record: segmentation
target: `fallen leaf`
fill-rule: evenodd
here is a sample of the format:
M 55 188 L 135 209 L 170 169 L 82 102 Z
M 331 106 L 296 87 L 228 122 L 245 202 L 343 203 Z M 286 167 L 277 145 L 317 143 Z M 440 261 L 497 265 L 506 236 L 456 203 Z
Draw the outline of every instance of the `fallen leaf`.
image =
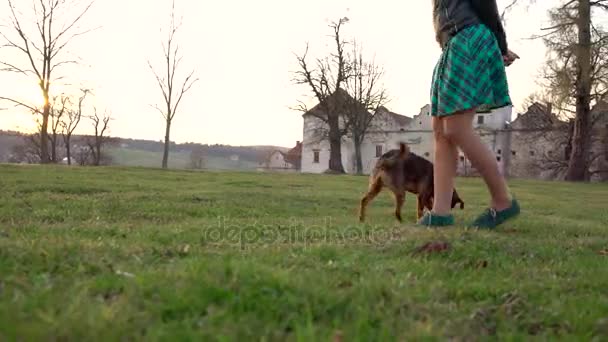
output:
M 335 332 L 333 338 L 333 342 L 342 342 L 343 338 L 343 334 L 342 331 L 339 330 Z
M 434 253 L 444 252 L 450 249 L 451 247 L 449 243 L 440 241 L 436 241 L 432 242 L 429 242 L 415 249 L 413 253 L 414 255 L 418 254 L 425 253 L 429 254 Z

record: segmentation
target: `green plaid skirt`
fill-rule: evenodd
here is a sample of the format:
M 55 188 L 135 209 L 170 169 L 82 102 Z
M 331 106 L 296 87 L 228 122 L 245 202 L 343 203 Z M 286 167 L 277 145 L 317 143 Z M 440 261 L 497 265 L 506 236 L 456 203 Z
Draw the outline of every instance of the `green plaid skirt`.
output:
M 496 39 L 492 32 L 484 24 L 477 24 L 464 29 L 451 38 L 445 47 L 433 73 L 433 81 L 431 91 L 431 116 L 446 116 L 466 110 L 486 111 L 511 105 L 506 73 L 503 58 Z

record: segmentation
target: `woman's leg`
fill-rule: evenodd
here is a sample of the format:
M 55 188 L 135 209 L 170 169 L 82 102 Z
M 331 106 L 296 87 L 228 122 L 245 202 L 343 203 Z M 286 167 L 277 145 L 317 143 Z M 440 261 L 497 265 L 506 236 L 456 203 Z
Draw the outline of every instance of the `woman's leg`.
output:
M 475 168 L 479 171 L 488 187 L 492 198 L 491 203 L 492 208 L 499 211 L 509 208 L 511 206 L 511 202 L 506 182 L 503 176 L 500 174 L 496 160 L 493 154 L 483 142 L 478 134 L 474 131 L 473 124 L 473 120 L 475 115 L 475 111 L 466 111 L 442 119 L 442 124 L 443 136 L 453 144 L 459 147 Z
M 445 136 L 444 132 L 443 121 L 446 118 L 433 117 L 432 120 L 434 136 L 434 196 L 432 213 L 442 216 L 450 215 L 451 207 L 451 202 L 454 186 L 454 179 L 456 174 L 458 155 L 457 147 Z

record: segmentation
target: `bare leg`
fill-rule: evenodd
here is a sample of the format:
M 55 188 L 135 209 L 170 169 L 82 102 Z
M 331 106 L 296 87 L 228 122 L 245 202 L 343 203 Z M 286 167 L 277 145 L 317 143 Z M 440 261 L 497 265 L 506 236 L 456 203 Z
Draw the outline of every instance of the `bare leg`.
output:
M 451 202 L 454 185 L 454 179 L 456 175 L 457 162 L 458 158 L 458 153 L 456 145 L 445 135 L 443 122 L 446 118 L 433 117 L 434 144 L 435 148 L 434 165 L 434 199 L 432 212 L 438 215 L 448 215 L 451 210 Z
M 475 114 L 474 110 L 456 114 L 442 119 L 443 127 L 443 135 L 456 146 L 460 147 L 466 156 L 472 163 L 475 168 L 479 171 L 488 187 L 491 195 L 491 207 L 499 211 L 510 207 L 511 203 L 506 181 L 499 171 L 497 162 L 493 154 L 483 142 L 478 134 L 474 131 L 472 122 Z M 437 193 L 437 182 L 436 180 L 435 188 Z M 452 193 L 452 189 L 450 187 L 450 197 Z

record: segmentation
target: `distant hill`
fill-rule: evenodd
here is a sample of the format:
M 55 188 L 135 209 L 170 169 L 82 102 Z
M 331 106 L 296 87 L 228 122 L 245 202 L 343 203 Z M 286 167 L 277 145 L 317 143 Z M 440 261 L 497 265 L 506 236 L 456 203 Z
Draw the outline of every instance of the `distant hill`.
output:
M 172 143 L 170 147 L 170 154 L 169 167 L 174 168 L 188 168 L 190 163 L 190 155 L 193 150 L 201 151 L 205 160 L 205 168 L 212 169 L 244 170 L 256 168 L 260 162 L 273 150 L 286 151 L 290 148 L 267 145 L 263 146 L 235 146 L 216 144 L 212 145 L 193 143 L 184 143 L 180 144 Z M 111 159 L 113 165 L 152 167 L 160 167 L 164 145 L 161 141 L 124 138 L 112 138 L 112 143 L 106 150 Z M 19 132 L 0 130 L 0 162 L 7 162 L 12 150 L 17 146 L 26 144 L 27 135 Z M 74 136 L 73 141 L 82 141 L 84 136 Z

